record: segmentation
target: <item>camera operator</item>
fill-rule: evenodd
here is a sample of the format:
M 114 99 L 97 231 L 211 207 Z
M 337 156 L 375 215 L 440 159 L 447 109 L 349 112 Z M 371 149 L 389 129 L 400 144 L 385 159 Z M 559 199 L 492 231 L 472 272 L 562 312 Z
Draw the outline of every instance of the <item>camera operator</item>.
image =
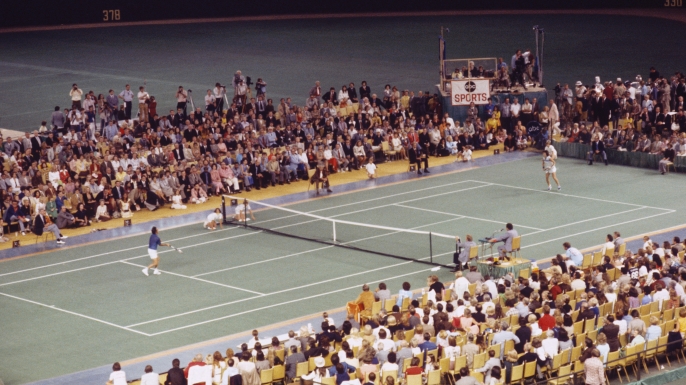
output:
M 76 83 L 74 83 L 69 93 L 70 96 L 72 101 L 72 108 L 82 109 L 81 108 L 81 99 L 83 94 L 83 90 L 79 89 Z
M 179 87 L 176 93 L 177 105 L 177 110 L 182 109 L 184 115 L 187 115 L 187 103 L 188 93 L 184 90 L 183 86 L 179 86 Z
M 242 75 L 241 71 L 237 70 L 232 80 L 232 85 L 234 88 L 234 97 L 238 95 L 238 91 L 237 87 L 241 81 L 245 82 L 245 78 Z
M 266 98 L 266 88 L 267 84 L 262 78 L 258 78 L 258 79 L 255 85 L 256 95 L 259 99 L 259 96 L 263 96 L 263 98 Z

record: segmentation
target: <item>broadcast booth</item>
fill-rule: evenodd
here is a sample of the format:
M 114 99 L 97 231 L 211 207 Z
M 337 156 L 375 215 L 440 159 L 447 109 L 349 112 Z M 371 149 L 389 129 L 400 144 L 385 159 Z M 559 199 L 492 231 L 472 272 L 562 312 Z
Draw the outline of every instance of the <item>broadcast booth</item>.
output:
M 527 89 L 518 84 L 508 87 L 498 83 L 497 78 L 497 57 L 487 58 L 445 59 L 445 53 L 444 42 L 440 38 L 440 82 L 437 86 L 442 98 L 443 111 L 448 113 L 456 121 L 464 123 L 467 117 L 467 111 L 472 101 L 479 110 L 479 116 L 484 123 L 488 118 L 485 112 L 485 106 L 489 104 L 492 99 L 496 105 L 503 103 L 508 97 L 511 103 L 517 98 L 522 105 L 526 97 L 532 102 L 536 98 L 540 109 L 549 104 L 547 90 L 539 84 L 526 81 Z M 505 61 L 509 63 L 509 56 Z

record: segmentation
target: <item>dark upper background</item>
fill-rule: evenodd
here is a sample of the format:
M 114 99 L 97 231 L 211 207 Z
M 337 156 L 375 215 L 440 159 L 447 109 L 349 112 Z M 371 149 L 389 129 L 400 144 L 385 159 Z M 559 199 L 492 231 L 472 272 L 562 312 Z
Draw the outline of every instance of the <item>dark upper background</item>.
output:
M 322 0 L 265 0 L 245 1 L 177 0 L 72 0 L 65 1 L 45 0 L 18 1 L 14 0 L 5 0 L 0 6 L 0 28 L 15 27 L 76 24 L 109 22 L 115 14 L 103 11 L 119 10 L 119 21 L 123 22 L 194 18 L 212 18 L 246 16 L 333 13 L 407 12 L 424 11 L 465 10 L 534 9 L 590 9 L 613 8 L 664 8 L 665 4 L 683 8 L 682 0 L 472 0 L 346 0 L 342 1 Z

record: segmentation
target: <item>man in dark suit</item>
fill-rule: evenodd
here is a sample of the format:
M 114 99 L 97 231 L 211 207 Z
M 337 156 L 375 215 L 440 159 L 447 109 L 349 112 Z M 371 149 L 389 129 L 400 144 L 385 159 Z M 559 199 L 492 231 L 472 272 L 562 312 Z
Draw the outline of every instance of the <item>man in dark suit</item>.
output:
M 175 149 L 173 150 L 173 154 L 176 161 L 180 161 L 185 160 L 182 144 L 175 144 Z
M 328 93 L 324 94 L 322 98 L 326 103 L 332 102 L 334 105 L 338 105 L 337 95 L 334 87 L 331 87 Z
M 593 159 L 595 155 L 602 155 L 605 164 L 607 167 L 608 163 L 604 143 L 600 140 L 599 136 L 595 135 L 591 143 L 591 151 L 588 152 L 588 157 L 589 165 L 593 165 Z
M 41 147 L 41 142 L 40 135 L 39 137 L 37 130 L 36 132 L 35 130 L 33 135 L 30 139 L 31 145 L 31 149 L 33 156 L 34 160 L 38 160 L 40 159 Z
M 422 174 L 421 169 L 421 164 L 423 160 L 424 164 L 424 171 L 429 174 L 428 165 L 428 160 L 421 147 L 419 143 L 415 143 L 414 145 L 409 147 L 408 155 L 410 164 L 416 164 L 417 168 L 417 174 L 420 175 Z
M 39 211 L 39 214 L 35 216 L 33 230 L 37 236 L 41 236 L 45 231 L 49 231 L 53 233 L 56 240 L 57 244 L 62 244 L 66 243 L 62 240 L 67 238 L 67 236 L 63 236 L 60 231 L 56 224 L 52 223 L 50 219 L 47 215 L 46 211 L 44 208 Z
M 120 201 L 123 197 L 124 192 L 124 188 L 121 186 L 121 182 L 117 180 L 116 182 L 115 180 L 115 185 L 112 189 L 112 194 L 116 201 Z

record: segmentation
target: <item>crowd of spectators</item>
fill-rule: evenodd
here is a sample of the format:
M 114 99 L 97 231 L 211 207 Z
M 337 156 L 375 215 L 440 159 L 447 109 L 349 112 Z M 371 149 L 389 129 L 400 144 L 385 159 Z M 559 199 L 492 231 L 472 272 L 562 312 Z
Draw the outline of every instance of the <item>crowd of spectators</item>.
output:
M 627 247 L 620 233 L 608 234 L 601 252 L 607 255 L 598 263 L 586 263 L 580 251 L 567 242 L 563 244 L 564 252 L 553 259 L 550 268 L 532 272 L 529 278 L 515 278 L 511 273 L 499 278 L 483 275 L 472 265 L 468 272 L 456 271 L 454 281 L 444 284 L 435 276 L 428 276 L 427 285 L 418 297 L 408 282 L 404 282 L 395 296 L 383 281 L 375 290 L 364 284 L 358 297 L 348 304 L 362 304 L 358 311 L 349 309 L 346 319 L 338 325 L 324 312 L 319 331 L 315 333 L 311 326 L 304 326 L 280 338 L 260 339 L 256 329 L 236 353 L 233 349 L 206 355 L 198 354 L 182 371 L 179 360 L 175 360 L 164 384 L 236 384 L 239 376 L 243 385 L 259 385 L 261 376 L 265 370 L 288 381 L 299 377 L 321 383 L 329 377 L 336 385 L 397 384 L 413 375 L 420 375 L 431 384 L 434 372 L 440 372 L 439 378 L 462 385 L 510 383 L 515 366 L 530 363 L 537 368 L 531 378 L 553 377 L 560 366 L 585 364 L 586 384 L 605 385 L 605 370 L 617 366 L 607 358 L 623 356 L 633 347 L 643 348 L 660 340 L 669 353 L 681 350 L 686 328 L 686 263 L 683 258 L 686 243 L 677 237 L 660 245 L 646 236 L 637 252 L 613 253 Z M 110 380 L 117 385 L 116 378 L 126 378 L 116 363 Z M 145 376 L 158 378 L 148 366 Z M 382 304 L 380 311 L 372 311 L 376 302 Z M 297 366 L 311 361 L 304 370 Z
M 671 76 L 663 76 L 652 66 L 647 77 L 637 76 L 635 81 L 623 81 L 620 77 L 614 82 L 602 82 L 597 77 L 595 85 L 585 85 L 578 80 L 573 90 L 566 84 L 556 89 L 563 121 L 561 132 L 564 140 L 577 143 L 594 144 L 593 150 L 601 154 L 607 149 L 615 149 L 620 151 L 641 152 L 648 153 L 670 162 L 674 161 L 675 156 L 686 156 L 686 117 L 684 113 L 684 101 L 686 97 L 686 79 L 683 73 L 678 72 Z
M 0 155 L 3 167 L 0 188 L 4 225 L 13 224 L 24 234 L 34 228 L 34 217 L 44 208 L 50 222 L 59 228 L 88 226 L 92 223 L 130 217 L 140 209 L 154 210 L 166 206 L 176 210 L 186 208 L 186 203 L 201 204 L 215 195 L 260 189 L 308 179 L 317 166 L 328 174 L 363 169 L 373 178 L 375 166 L 369 164 L 400 158 L 417 164 L 417 172 L 428 171 L 429 156 L 453 156 L 469 162 L 473 150 L 484 150 L 496 143 L 516 141 L 509 150 L 526 147 L 527 137 L 506 137 L 502 122 L 508 127 L 514 120 L 506 114 L 500 115 L 496 105 L 487 106 L 483 116 L 473 104 L 469 109 L 469 117 L 463 124 L 444 114 L 439 95 L 421 91 L 417 93 L 388 85 L 377 95 L 364 80 L 358 88 L 352 83 L 325 91 L 317 81 L 299 106 L 290 98 L 283 98 L 276 104 L 266 95 L 267 83 L 258 78 L 253 97 L 250 80 L 237 71 L 227 92 L 226 87 L 218 82 L 196 105 L 189 90 L 179 87 L 174 97 L 175 103 L 168 114 L 158 110 L 157 100 L 141 85 L 135 93 L 129 84 L 118 94 L 112 89 L 105 93 L 85 92 L 75 83 L 69 91 L 71 105 L 64 109 L 56 107 L 49 122 L 44 121 L 38 129 L 23 136 L 2 138 Z M 526 102 L 522 109 L 523 121 L 534 118 Z M 527 133 L 517 121 L 512 124 L 513 132 Z M 10 210 L 14 202 L 18 210 Z

